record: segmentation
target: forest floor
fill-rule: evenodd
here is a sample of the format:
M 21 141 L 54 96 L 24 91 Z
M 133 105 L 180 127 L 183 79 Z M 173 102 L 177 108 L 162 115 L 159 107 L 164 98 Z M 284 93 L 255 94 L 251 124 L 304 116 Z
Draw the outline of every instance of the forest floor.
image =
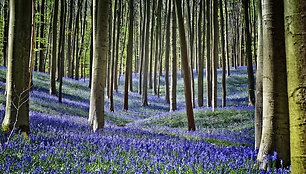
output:
M 187 120 L 186 116 L 183 81 L 182 77 L 178 73 L 177 100 L 178 111 L 169 112 L 169 104 L 165 104 L 164 93 L 164 75 L 161 79 L 160 98 L 152 95 L 152 88 L 148 92 L 148 100 L 149 106 L 143 107 L 141 103 L 141 96 L 136 92 L 129 92 L 129 110 L 123 110 L 123 92 L 124 76 L 120 78 L 118 92 L 114 92 L 114 112 L 109 112 L 109 100 L 105 96 L 105 127 L 103 131 L 93 132 L 89 127 L 87 121 L 89 110 L 90 89 L 88 87 L 88 79 L 75 80 L 64 78 L 63 89 L 63 103 L 59 103 L 57 96 L 49 96 L 49 74 L 35 72 L 33 79 L 33 89 L 30 95 L 30 125 L 31 133 L 27 139 L 15 133 L 11 141 L 7 143 L 7 136 L 0 130 L 0 171 L 7 173 L 290 173 L 290 169 L 284 168 L 275 169 L 275 156 L 270 157 L 271 161 L 266 171 L 257 169 L 258 164 L 256 160 L 257 152 L 254 148 L 254 106 L 248 106 L 247 81 L 246 67 L 241 67 L 231 71 L 231 76 L 227 78 L 227 107 L 221 109 L 221 71 L 218 71 L 218 108 L 214 109 L 205 107 L 195 107 L 194 112 L 196 131 L 192 132 L 187 131 Z M 6 98 L 4 94 L 6 77 L 4 67 L 0 67 L 0 123 L 4 118 Z M 138 75 L 133 73 L 133 89 L 138 92 Z M 197 99 L 197 76 L 195 72 L 195 95 Z M 204 96 L 206 96 L 206 88 L 204 84 Z

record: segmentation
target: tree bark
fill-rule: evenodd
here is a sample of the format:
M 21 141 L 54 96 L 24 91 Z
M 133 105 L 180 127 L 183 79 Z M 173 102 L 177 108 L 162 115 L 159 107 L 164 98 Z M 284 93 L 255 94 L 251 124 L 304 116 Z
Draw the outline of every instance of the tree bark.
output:
M 56 95 L 56 80 L 55 82 L 56 74 L 56 69 L 57 51 L 57 30 L 58 12 L 58 0 L 54 1 L 54 8 L 53 25 L 53 35 L 52 50 L 52 54 L 50 72 L 50 94 L 52 95 Z
M 145 48 L 144 53 L 145 51 L 143 66 L 143 86 L 142 101 L 142 105 L 144 106 L 148 106 L 147 95 L 148 76 L 148 66 L 149 46 L 149 35 L 150 17 L 150 2 L 148 1 L 146 1 L 146 20 L 145 43 Z
M 171 38 L 172 42 L 171 51 L 172 51 L 171 58 L 172 56 L 171 63 L 171 83 L 170 100 L 170 111 L 174 111 L 177 110 L 176 94 L 177 78 L 177 66 L 176 47 L 176 41 L 177 37 L 176 26 L 177 25 L 176 22 L 175 8 L 175 4 L 173 2 L 171 9 L 172 7 L 172 27 L 171 25 L 172 31 L 171 35 L 172 39 Z
M 262 122 L 263 102 L 263 46 L 262 19 L 262 13 L 261 0 L 258 0 L 258 48 L 257 53 L 258 51 L 257 57 L 257 61 L 256 80 L 256 89 L 255 108 L 255 149 L 259 149 L 261 139 L 262 131 Z
M 226 64 L 225 47 L 224 30 L 224 18 L 223 9 L 222 0 L 219 1 L 221 19 L 220 24 L 221 22 L 221 50 L 222 68 L 222 107 L 225 107 L 226 105 Z M 225 2 L 226 4 L 226 1 Z
M 252 59 L 252 52 L 251 47 L 252 41 L 251 34 L 249 26 L 249 2 L 246 0 L 244 0 L 244 9 L 245 25 L 246 43 L 247 64 L 248 80 L 248 87 L 249 105 L 252 106 L 255 104 L 255 95 L 254 90 L 255 92 L 254 81 L 254 77 Z
M 30 129 L 29 122 L 29 92 L 30 88 L 29 75 L 29 60 L 31 41 L 31 32 L 32 10 L 32 0 L 11 0 L 9 4 L 10 9 L 8 41 L 8 63 L 6 87 L 7 89 L 6 108 L 6 112 L 2 124 L 2 128 L 5 132 L 12 131 L 15 129 L 25 132 L 29 133 Z
M 93 38 L 94 47 L 93 52 L 94 56 L 93 61 L 93 79 L 91 91 L 90 102 L 89 117 L 88 121 L 90 126 L 91 126 L 95 132 L 99 129 L 103 129 L 104 125 L 104 90 L 106 77 L 107 49 L 108 26 L 109 4 L 109 0 L 94 0 L 93 3 L 93 27 L 93 31 L 94 40 Z
M 128 45 L 126 63 L 125 76 L 124 93 L 124 101 L 123 103 L 124 107 L 122 107 L 126 110 L 128 110 L 128 93 L 129 83 L 130 73 L 132 73 L 132 63 L 131 65 L 133 54 L 133 23 L 134 15 L 133 17 L 134 11 L 134 2 L 133 0 L 129 0 L 129 30 Z
M 211 0 L 206 0 L 206 23 L 207 21 L 206 28 L 207 26 L 206 35 L 206 51 L 207 49 L 206 56 L 206 74 L 207 98 L 207 107 L 211 107 L 212 105 L 211 100 L 212 102 L 212 91 L 211 74 L 211 53 L 210 49 L 211 49 L 210 45 L 211 41 L 210 32 L 211 34 L 211 23 L 210 19 L 211 15 L 210 11 L 211 7 L 210 5 Z
M 198 105 L 199 107 L 203 107 L 203 63 L 204 63 L 201 49 L 202 47 L 201 45 L 202 41 L 201 39 L 202 35 L 201 30 L 202 32 L 201 24 L 202 26 L 202 14 L 203 4 L 203 0 L 200 0 L 199 6 L 200 4 L 199 10 L 198 27 L 198 61 L 199 59 L 198 68 L 199 66 L 198 71 Z
M 182 64 L 184 73 L 183 72 L 184 80 L 184 86 L 185 96 L 186 108 L 188 124 L 188 130 L 191 131 L 195 131 L 195 125 L 194 120 L 192 103 L 191 92 L 190 77 L 189 70 L 189 66 L 187 54 L 187 48 L 185 32 L 183 21 L 181 5 L 181 1 L 179 0 L 175 0 L 176 12 L 179 26 L 179 30 L 181 46 Z
M 212 49 L 212 87 L 212 105 L 213 109 L 217 107 L 217 74 L 218 50 L 218 41 L 219 37 L 218 32 L 218 2 L 217 0 L 213 0 L 213 25 L 212 23 L 213 28 L 213 32 Z
M 301 0 L 293 1 L 289 0 L 284 1 L 285 30 L 286 54 L 287 59 L 288 87 L 288 94 L 290 122 L 290 132 L 291 166 L 291 173 L 306 173 L 306 144 L 305 146 L 306 138 L 305 134 L 306 130 L 306 62 L 306 51 L 305 47 L 306 41 L 306 17 L 305 19 L 306 11 L 306 6 L 305 2 Z
M 4 10 L 3 19 L 4 23 L 3 40 L 3 66 L 5 66 L 6 68 L 7 62 L 7 53 L 8 39 L 9 23 L 9 10 L 8 5 L 10 0 L 8 0 L 4 2 Z
M 262 164 L 261 168 L 265 168 L 267 164 L 266 158 L 268 154 L 273 155 L 274 151 L 278 153 L 278 158 L 283 160 L 283 165 L 286 166 L 290 164 L 289 127 L 288 102 L 287 89 L 286 63 L 286 59 L 284 37 L 284 11 L 283 2 L 276 2 L 272 0 L 262 0 L 263 34 L 263 58 L 264 62 L 263 67 L 263 122 L 262 137 L 258 155 L 258 159 Z
M 166 103 L 170 103 L 169 90 L 169 65 L 170 47 L 170 28 L 171 10 L 171 0 L 168 0 L 168 4 L 167 21 L 166 37 L 166 45 L 165 50 L 166 48 L 165 59 L 165 101 Z

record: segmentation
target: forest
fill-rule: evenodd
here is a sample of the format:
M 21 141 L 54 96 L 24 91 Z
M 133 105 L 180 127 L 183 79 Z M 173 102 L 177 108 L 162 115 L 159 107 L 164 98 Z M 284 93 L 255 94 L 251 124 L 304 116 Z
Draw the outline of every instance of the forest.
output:
M 0 0 L 0 173 L 195 173 L 285 173 L 302 174 L 306 173 L 306 6 L 305 0 L 89 0 Z

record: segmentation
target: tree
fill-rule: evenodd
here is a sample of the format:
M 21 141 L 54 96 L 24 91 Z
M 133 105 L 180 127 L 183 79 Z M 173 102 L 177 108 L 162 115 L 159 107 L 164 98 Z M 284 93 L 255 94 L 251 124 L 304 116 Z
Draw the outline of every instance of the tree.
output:
M 175 2 L 177 18 L 179 26 L 179 30 L 181 46 L 181 58 L 183 70 L 184 82 L 185 100 L 186 104 L 186 108 L 188 124 L 188 130 L 191 131 L 195 131 L 195 125 L 194 120 L 192 103 L 191 92 L 190 78 L 189 67 L 187 51 L 187 47 L 186 40 L 184 25 L 183 21 L 184 21 L 182 16 L 181 1 L 179 0 L 175 0 Z
M 203 0 L 200 0 L 199 18 L 198 23 L 198 46 L 199 52 L 198 50 L 198 55 L 199 65 L 198 63 L 199 68 L 198 73 L 198 106 L 201 107 L 203 106 L 203 61 L 204 63 L 201 49 L 202 47 L 201 45 L 202 41 L 201 39 L 202 35 L 201 31 L 202 31 L 201 27 L 202 23 L 202 14 L 203 4 Z
M 174 111 L 177 109 L 176 96 L 177 77 L 177 64 L 176 47 L 176 40 L 177 34 L 176 29 L 177 31 L 176 24 L 175 6 L 174 2 L 172 5 L 172 29 L 171 36 L 172 44 L 171 48 L 172 53 L 171 58 L 172 56 L 171 63 L 171 83 L 170 100 L 170 111 Z
M 292 173 L 306 173 L 306 145 L 305 147 L 306 138 L 305 134 L 306 130 L 306 102 L 305 98 L 306 94 L 306 59 L 305 61 L 306 53 L 305 45 L 306 43 L 306 33 L 305 35 L 306 27 L 306 5 L 304 1 L 299 0 L 295 1 L 286 0 L 284 1 L 285 29 L 285 36 L 287 64 L 288 93 L 290 129 L 291 167 Z
M 256 89 L 255 108 L 255 149 L 259 149 L 261 139 L 262 131 L 262 122 L 263 102 L 263 54 L 263 45 L 262 26 L 262 15 L 261 0 L 258 0 L 258 38 L 257 61 L 256 80 Z
M 271 0 L 263 0 L 262 3 L 263 31 L 263 78 L 263 123 L 261 143 L 259 150 L 258 159 L 262 164 L 261 168 L 265 168 L 267 163 L 266 158 L 268 154 L 273 155 L 274 151 L 278 153 L 278 157 L 283 160 L 283 166 L 289 165 L 290 150 L 289 145 L 289 126 L 288 105 L 287 86 L 286 65 L 286 61 L 284 37 L 284 11 L 283 2 L 278 2 Z
M 93 129 L 95 131 L 104 127 L 104 90 L 106 77 L 107 47 L 108 27 L 109 5 L 109 0 L 94 0 L 93 3 L 93 44 L 94 42 L 93 51 L 94 56 L 93 61 L 93 69 L 92 84 L 90 100 L 89 118 L 88 123 Z
M 146 1 L 146 23 L 145 30 L 146 28 L 145 35 L 145 46 L 144 50 L 145 54 L 144 53 L 143 70 L 143 84 L 142 101 L 142 105 L 144 106 L 148 106 L 147 95 L 148 77 L 148 66 L 149 46 L 149 35 L 150 17 L 150 2 L 148 1 Z
M 31 41 L 31 32 L 32 10 L 32 0 L 11 0 L 9 4 L 10 10 L 9 32 L 8 47 L 8 56 L 7 83 L 6 113 L 2 123 L 3 130 L 7 132 L 16 128 L 22 132 L 30 132 L 29 121 L 29 90 L 30 86 L 29 69 L 29 60 Z
M 41 3 L 41 18 L 40 35 L 40 39 L 43 39 L 44 38 L 45 22 L 45 11 L 44 13 L 45 5 L 45 0 L 42 0 Z M 41 72 L 44 72 L 44 68 L 45 56 L 44 52 L 45 50 L 45 46 L 43 41 L 40 41 L 40 48 L 39 65 L 39 69 L 37 69 Z
M 6 66 L 7 64 L 7 54 L 8 38 L 9 22 L 8 13 L 9 15 L 9 7 L 8 9 L 9 0 L 5 0 L 7 1 L 4 1 L 4 13 L 3 18 L 4 18 L 3 20 L 4 24 L 3 41 L 3 66 Z
M 248 87 L 249 105 L 253 106 L 255 104 L 254 81 L 254 77 L 252 59 L 252 52 L 251 47 L 252 41 L 250 29 L 249 22 L 249 2 L 248 0 L 244 0 L 244 11 L 245 25 L 246 41 L 246 45 L 247 63 L 248 81 Z
M 218 53 L 218 38 L 219 40 L 218 31 L 218 2 L 217 0 L 213 0 L 213 25 L 212 23 L 213 29 L 212 48 L 212 86 L 212 107 L 215 108 L 217 107 L 217 71 Z
M 131 65 L 132 59 L 131 61 L 133 54 L 133 31 L 134 7 L 134 2 L 133 0 L 129 0 L 129 30 L 128 45 L 126 63 L 125 75 L 124 92 L 124 109 L 127 110 L 128 110 L 128 93 L 129 83 L 130 73 L 132 73 L 132 63 Z
M 56 0 L 54 2 L 54 8 L 53 25 L 53 34 L 52 51 L 52 55 L 50 67 L 50 94 L 52 95 L 56 95 L 56 80 L 55 82 L 56 74 L 56 69 L 57 51 L 57 30 L 58 12 L 58 1 Z
M 168 4 L 167 21 L 166 37 L 165 58 L 165 97 L 166 103 L 170 103 L 169 92 L 169 66 L 170 42 L 170 28 L 171 10 L 171 0 L 168 0 Z
M 222 66 L 222 107 L 225 107 L 226 105 L 226 78 L 225 74 L 226 68 L 226 63 L 225 58 L 226 60 L 225 54 L 224 31 L 224 18 L 223 11 L 222 0 L 219 1 L 220 9 L 221 21 L 221 50 Z
M 206 55 L 206 74 L 207 98 L 207 107 L 211 107 L 212 93 L 211 94 L 212 89 L 211 76 L 211 61 L 210 59 L 211 55 L 210 46 L 211 40 L 210 36 L 211 30 L 211 23 L 210 18 L 211 20 L 211 15 L 210 11 L 211 5 L 210 5 L 211 0 L 206 0 L 206 28 L 207 26 L 206 35 Z

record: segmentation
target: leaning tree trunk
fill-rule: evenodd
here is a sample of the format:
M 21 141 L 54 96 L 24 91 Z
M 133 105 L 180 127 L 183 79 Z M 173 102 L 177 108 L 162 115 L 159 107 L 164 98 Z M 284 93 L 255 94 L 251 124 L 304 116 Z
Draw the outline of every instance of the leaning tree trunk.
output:
M 2 128 L 5 132 L 12 131 L 16 128 L 22 132 L 30 132 L 29 119 L 29 112 L 28 108 L 29 102 L 29 92 L 30 88 L 29 75 L 29 60 L 31 41 L 31 32 L 32 10 L 32 0 L 11 0 L 9 5 L 10 9 L 9 27 L 8 54 L 7 85 L 6 111 L 5 116 L 2 123 Z
M 306 138 L 305 134 L 306 130 L 306 62 L 306 47 L 305 49 L 306 41 L 306 17 L 305 19 L 306 11 L 306 6 L 305 2 L 301 0 L 294 1 L 288 0 L 284 0 L 285 14 L 285 36 L 287 60 L 288 84 L 288 88 L 290 124 L 290 133 L 291 163 L 291 167 L 292 173 L 306 173 Z
M 93 129 L 95 131 L 99 129 L 103 129 L 104 125 L 104 91 L 106 76 L 107 51 L 108 31 L 108 26 L 109 4 L 109 0 L 94 0 L 93 3 L 93 33 L 93 44 L 94 42 L 93 51 L 94 56 L 93 61 L 93 69 L 92 84 L 90 100 L 89 118 L 88 120 L 89 124 Z
M 179 26 L 179 30 L 181 46 L 181 54 L 183 71 L 184 81 L 185 100 L 186 104 L 186 108 L 188 124 L 188 130 L 191 131 L 195 131 L 195 125 L 193 113 L 192 101 L 191 94 L 190 75 L 188 59 L 187 54 L 187 48 L 185 32 L 182 14 L 181 3 L 181 1 L 179 0 L 175 0 L 176 12 Z
M 263 78 L 263 122 L 262 137 L 258 156 L 258 160 L 263 163 L 260 167 L 265 168 L 267 164 L 266 158 L 268 154 L 273 155 L 274 151 L 278 153 L 278 158 L 283 159 L 283 165 L 285 166 L 289 165 L 290 161 L 289 131 L 289 124 L 288 103 L 287 88 L 286 59 L 284 37 L 284 13 L 283 2 L 276 2 L 272 0 L 262 0 L 263 34 Z
M 261 139 L 262 131 L 262 121 L 263 101 L 263 53 L 263 45 L 262 26 L 262 15 L 261 0 L 258 0 L 258 40 L 257 61 L 256 80 L 256 88 L 255 107 L 255 149 L 259 149 Z

